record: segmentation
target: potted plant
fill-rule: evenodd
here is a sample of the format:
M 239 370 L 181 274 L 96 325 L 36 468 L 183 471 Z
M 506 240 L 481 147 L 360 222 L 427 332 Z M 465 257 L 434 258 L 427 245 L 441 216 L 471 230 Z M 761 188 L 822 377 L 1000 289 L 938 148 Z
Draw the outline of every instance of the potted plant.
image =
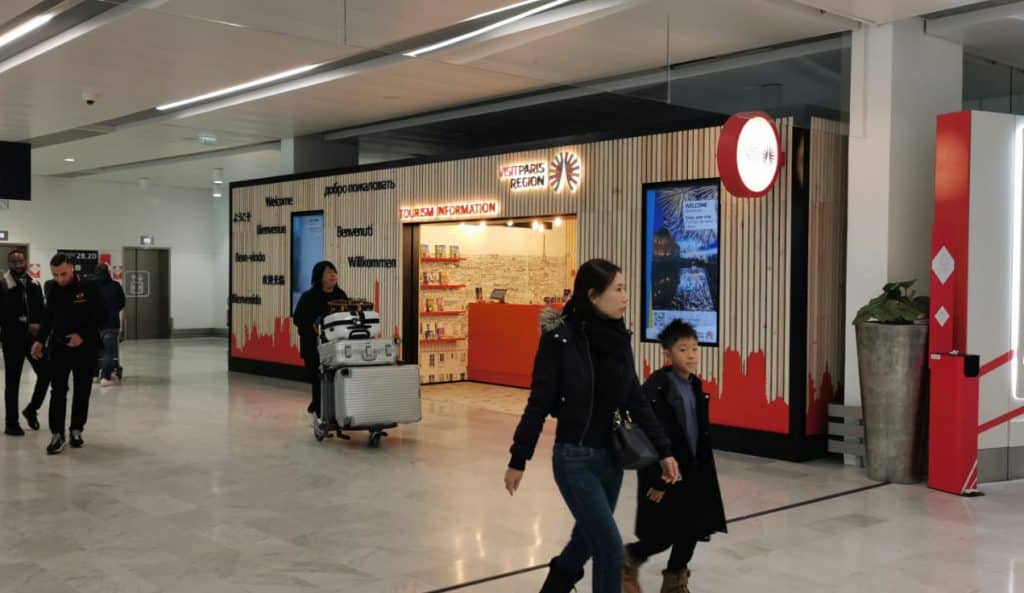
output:
M 860 309 L 855 319 L 858 361 L 865 432 L 868 476 L 873 480 L 907 484 L 920 481 L 923 470 L 919 462 L 924 427 L 920 415 L 926 376 L 929 300 L 913 291 L 914 280 L 885 284 L 882 294 Z

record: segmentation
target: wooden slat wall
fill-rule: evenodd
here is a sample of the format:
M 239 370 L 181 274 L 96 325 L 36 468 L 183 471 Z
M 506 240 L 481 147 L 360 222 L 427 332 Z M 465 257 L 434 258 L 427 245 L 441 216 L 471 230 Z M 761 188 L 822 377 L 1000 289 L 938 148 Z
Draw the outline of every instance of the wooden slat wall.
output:
M 295 211 L 325 209 L 326 254 L 338 264 L 344 288 L 353 296 L 373 297 L 374 281 L 380 281 L 382 326 L 388 333 L 401 326 L 400 270 L 350 269 L 345 258 L 351 255 L 400 259 L 400 223 L 396 212 L 401 207 L 494 199 L 500 203 L 498 218 L 577 214 L 569 232 L 578 234 L 578 253 L 571 254 L 581 262 L 593 257 L 608 257 L 625 268 L 632 297 L 628 322 L 639 325 L 641 307 L 642 187 L 644 183 L 718 177 L 715 154 L 721 128 L 709 128 L 641 137 L 354 174 L 234 189 L 234 211 L 252 211 L 253 224 L 233 224 L 234 252 L 266 251 L 267 264 L 234 264 L 233 294 L 263 294 L 263 307 L 234 306 L 233 317 L 235 340 L 244 341 L 244 327 L 255 327 L 260 334 L 271 334 L 275 318 L 288 317 L 288 288 L 261 287 L 260 276 L 265 273 L 288 274 L 288 236 L 255 237 L 255 224 L 290 224 L 289 208 L 264 208 L 262 199 L 271 195 L 295 197 Z M 768 396 L 788 398 L 791 190 L 790 167 L 785 167 L 773 193 L 760 200 L 739 199 L 722 192 L 721 349 L 705 349 L 703 375 L 720 379 L 724 347 L 736 350 L 745 359 L 752 352 L 763 351 L 767 357 Z M 514 193 L 496 175 L 500 165 L 551 159 L 562 150 L 577 152 L 583 164 L 583 178 L 577 193 L 554 193 L 548 189 Z M 397 189 L 323 198 L 324 188 L 336 182 L 346 184 L 393 179 Z M 336 239 L 336 226 L 356 227 L 374 224 L 374 238 Z M 654 344 L 640 344 L 637 331 L 638 366 L 646 360 L 655 369 L 661 362 L 661 350 Z M 792 149 L 792 121 L 779 121 L 786 152 Z
M 822 386 L 826 371 L 830 374 L 835 393 L 840 394 L 844 378 L 845 334 L 845 295 L 842 289 L 846 273 L 847 177 L 848 134 L 844 123 L 813 117 L 811 127 L 808 289 L 808 369 L 816 390 L 815 399 L 822 397 Z M 824 434 L 824 421 L 819 419 L 816 427 L 809 426 L 809 434 Z M 808 400 L 809 407 L 813 407 L 814 400 Z
M 572 287 L 575 277 L 575 272 L 579 265 L 579 230 L 578 222 L 574 217 L 565 221 L 566 229 L 565 237 L 566 245 L 566 263 L 567 275 L 565 283 L 565 287 Z
M 234 213 L 251 212 L 252 220 L 248 223 L 232 223 L 233 250 L 230 256 L 233 269 L 233 281 L 232 294 L 243 296 L 261 296 L 262 302 L 261 306 L 239 305 L 232 307 L 232 325 L 235 339 L 239 345 L 245 344 L 245 332 L 254 330 L 261 335 L 274 335 L 275 319 L 289 316 L 290 299 L 289 294 L 290 272 L 288 263 L 290 234 L 261 236 L 257 234 L 257 225 L 272 226 L 283 225 L 290 228 L 291 208 L 267 208 L 264 201 L 267 196 L 281 196 L 280 184 L 272 184 L 267 186 L 243 188 L 234 191 Z M 264 253 L 268 261 L 261 263 L 236 263 L 235 253 L 249 254 Z M 262 286 L 262 277 L 266 274 L 284 274 L 286 286 Z M 298 348 L 298 337 L 293 330 L 291 338 L 291 345 Z

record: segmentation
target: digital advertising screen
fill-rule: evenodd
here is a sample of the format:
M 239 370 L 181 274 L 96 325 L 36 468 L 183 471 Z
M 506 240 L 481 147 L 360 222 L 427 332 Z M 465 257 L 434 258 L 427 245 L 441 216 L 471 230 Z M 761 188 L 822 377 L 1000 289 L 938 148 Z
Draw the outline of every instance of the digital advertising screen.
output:
M 324 259 L 324 216 L 322 212 L 292 214 L 291 285 L 291 311 L 294 311 L 299 299 L 304 291 L 310 287 L 313 267 L 320 261 Z
M 661 330 L 676 318 L 695 326 L 701 346 L 717 346 L 719 341 L 719 288 L 720 268 L 719 247 L 720 225 L 720 179 L 643 185 L 644 222 L 643 237 L 644 297 L 643 341 L 655 342 Z

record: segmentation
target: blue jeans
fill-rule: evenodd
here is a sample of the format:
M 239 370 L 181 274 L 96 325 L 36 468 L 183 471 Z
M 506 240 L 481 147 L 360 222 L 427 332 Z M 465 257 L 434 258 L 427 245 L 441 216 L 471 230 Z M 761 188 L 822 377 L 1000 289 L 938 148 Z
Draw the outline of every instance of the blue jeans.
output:
M 116 329 L 110 329 L 100 331 L 102 348 L 100 354 L 100 378 L 108 380 L 112 378 L 112 374 L 119 366 L 119 346 L 118 339 L 120 331 Z
M 579 572 L 589 558 L 593 557 L 593 593 L 620 593 L 624 558 L 622 538 L 614 518 L 614 511 L 622 485 L 623 471 L 615 461 L 610 450 L 590 448 L 557 442 L 554 447 L 553 464 L 555 481 L 576 522 L 570 541 L 554 561 L 559 569 L 568 574 Z

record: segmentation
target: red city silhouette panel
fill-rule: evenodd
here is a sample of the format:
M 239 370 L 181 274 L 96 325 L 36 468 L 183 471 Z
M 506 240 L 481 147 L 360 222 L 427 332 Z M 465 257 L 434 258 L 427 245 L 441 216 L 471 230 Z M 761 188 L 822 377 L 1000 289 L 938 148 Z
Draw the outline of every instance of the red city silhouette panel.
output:
M 232 338 L 231 354 L 235 357 L 298 366 L 304 366 L 299 349 L 292 341 L 292 321 L 290 317 L 275 318 L 273 335 L 262 335 L 255 327 L 243 328 L 244 339 L 239 340 L 233 333 Z M 375 312 L 380 312 L 380 282 L 375 280 L 373 303 Z M 400 336 L 396 325 L 394 336 L 397 341 Z
M 753 352 L 747 357 L 745 373 L 740 353 L 733 350 L 726 350 L 723 357 L 723 368 L 720 391 L 717 382 L 711 381 L 707 384 L 715 387 L 715 392 L 707 390 L 711 396 L 710 413 L 711 423 L 716 424 L 785 434 L 789 433 L 789 405 L 782 397 L 769 397 L 767 391 L 766 358 L 764 352 Z
M 806 421 L 806 435 L 817 435 L 826 434 L 828 405 L 834 401 L 835 390 L 830 372 L 827 365 L 822 378 L 820 390 L 816 388 L 813 376 L 808 375 L 808 388 L 807 399 L 808 403 Z
M 710 420 L 712 424 L 785 434 L 789 434 L 789 405 L 782 397 L 769 398 L 767 392 L 766 360 L 764 352 L 754 352 L 747 357 L 745 372 L 741 355 L 736 351 L 727 348 L 723 356 L 723 370 L 721 378 L 701 377 L 705 391 L 710 397 Z M 649 375 L 651 365 L 645 360 L 645 375 Z
M 257 329 L 253 327 L 243 328 L 244 339 L 239 340 L 233 333 L 231 352 L 234 357 L 298 366 L 304 366 L 298 346 L 292 343 L 292 323 L 289 317 L 275 319 L 273 333 L 269 335 L 260 334 Z

